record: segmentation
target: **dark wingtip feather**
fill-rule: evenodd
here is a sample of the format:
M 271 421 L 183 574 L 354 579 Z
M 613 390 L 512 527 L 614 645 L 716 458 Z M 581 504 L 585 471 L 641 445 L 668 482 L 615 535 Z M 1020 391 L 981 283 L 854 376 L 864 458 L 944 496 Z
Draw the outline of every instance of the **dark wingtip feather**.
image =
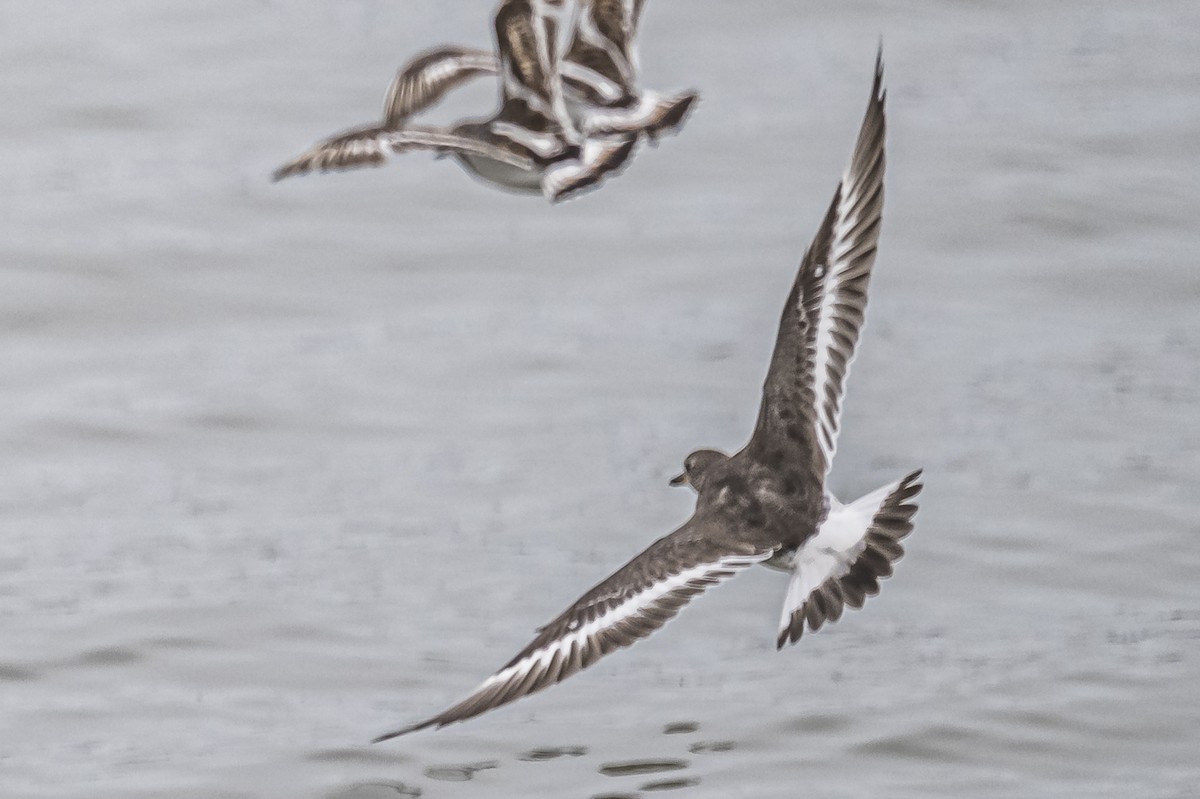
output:
M 377 736 L 371 740 L 371 744 L 376 744 L 420 730 L 435 726 L 442 726 L 437 717 Z
M 924 483 L 921 480 L 924 471 L 923 467 L 915 470 L 904 477 L 901 482 L 902 486 L 907 489 L 902 499 L 907 500 L 919 494 L 924 487 Z
M 637 143 L 636 137 L 630 136 L 619 146 L 605 155 L 601 161 L 594 167 L 593 171 L 566 185 L 551 194 L 549 198 L 552 204 L 575 198 L 599 186 L 604 180 L 621 174 Z
M 278 182 L 286 178 L 303 170 L 294 163 L 288 163 L 278 168 L 271 174 L 271 182 Z

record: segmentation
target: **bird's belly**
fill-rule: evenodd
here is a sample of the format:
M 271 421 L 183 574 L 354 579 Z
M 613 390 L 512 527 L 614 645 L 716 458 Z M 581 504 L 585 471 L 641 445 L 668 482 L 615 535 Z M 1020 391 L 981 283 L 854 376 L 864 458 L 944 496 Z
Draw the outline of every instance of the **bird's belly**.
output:
M 543 172 L 539 169 L 530 170 L 524 169 L 486 157 L 473 154 L 462 154 L 457 157 L 467 171 L 482 180 L 513 191 L 522 192 L 540 193 L 542 188 L 541 183 Z

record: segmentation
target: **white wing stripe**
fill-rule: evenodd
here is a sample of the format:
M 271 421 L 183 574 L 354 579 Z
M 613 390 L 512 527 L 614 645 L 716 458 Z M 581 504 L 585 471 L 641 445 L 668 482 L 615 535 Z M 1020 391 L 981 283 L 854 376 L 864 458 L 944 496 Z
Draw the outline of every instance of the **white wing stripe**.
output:
M 577 81 L 593 90 L 606 102 L 615 102 L 621 99 L 624 93 L 622 87 L 589 68 L 571 61 L 563 60 L 560 65 L 560 73 L 563 78 Z
M 513 681 L 517 686 L 543 673 L 557 655 L 562 654 L 564 662 L 573 656 L 580 657 L 588 640 L 602 636 L 606 631 L 617 629 L 622 622 L 667 603 L 671 610 L 671 616 L 684 602 L 674 603 L 671 595 L 676 592 L 695 593 L 733 574 L 735 570 L 746 568 L 770 557 L 771 552 L 760 555 L 732 556 L 713 563 L 703 564 L 690 568 L 648 587 L 597 618 L 580 626 L 574 631 L 491 676 L 475 692 L 476 696 L 496 686 L 503 686 L 519 674 L 524 678 Z
M 833 231 L 834 240 L 830 255 L 832 263 L 825 265 L 824 282 L 814 354 L 814 376 L 817 383 L 815 395 L 817 399 L 817 438 L 823 452 L 827 468 L 832 464 L 840 422 L 840 408 L 846 371 L 854 357 L 853 337 L 849 339 L 840 328 L 848 321 L 855 327 L 862 325 L 861 309 L 844 301 L 837 289 L 844 283 L 853 279 L 869 268 L 871 264 L 857 264 L 857 250 L 875 245 L 872 238 L 853 235 L 861 220 L 861 212 L 856 207 L 863 187 L 848 172 L 843 180 Z M 832 373 L 834 367 L 842 373 L 840 377 Z

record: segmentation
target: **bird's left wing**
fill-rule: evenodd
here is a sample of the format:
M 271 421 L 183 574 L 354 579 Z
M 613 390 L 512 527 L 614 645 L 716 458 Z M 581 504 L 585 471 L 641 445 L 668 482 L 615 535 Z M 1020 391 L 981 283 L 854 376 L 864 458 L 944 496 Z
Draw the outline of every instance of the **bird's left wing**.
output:
M 500 64 L 495 52 L 452 45 L 445 45 L 421 53 L 398 71 L 387 92 L 384 103 L 384 128 L 395 129 L 401 127 L 409 118 L 434 106 L 450 91 L 476 77 L 499 74 Z
M 682 528 L 656 542 L 580 598 L 577 602 L 543 628 L 532 642 L 465 699 L 436 716 L 375 738 L 378 742 L 421 729 L 441 726 L 468 719 L 564 680 L 609 653 L 632 644 L 659 629 L 697 595 L 738 572 L 773 556 L 774 547 L 729 543 L 724 536 L 706 536 L 706 524 L 695 515 Z
M 852 158 L 818 232 L 803 259 L 783 313 L 756 427 L 748 448 L 759 460 L 781 460 L 768 457 L 772 450 L 782 453 L 784 461 L 803 465 L 805 476 L 822 486 L 835 454 L 846 377 L 860 336 L 867 300 L 867 288 L 877 249 L 883 203 L 885 99 L 881 58 L 877 58 L 872 93 Z M 792 442 L 781 450 L 781 442 Z

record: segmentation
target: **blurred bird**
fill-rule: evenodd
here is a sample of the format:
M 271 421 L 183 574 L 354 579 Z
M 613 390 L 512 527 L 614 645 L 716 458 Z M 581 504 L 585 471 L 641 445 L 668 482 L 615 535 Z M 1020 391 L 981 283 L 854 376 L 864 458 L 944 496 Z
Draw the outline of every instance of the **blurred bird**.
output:
M 641 3 L 612 4 L 610 0 L 594 0 L 576 9 L 571 47 L 565 57 L 557 53 L 558 25 L 565 12 L 564 0 L 504 0 L 495 15 L 496 52 L 448 45 L 421 53 L 397 73 L 386 95 L 382 123 L 353 128 L 321 142 L 274 172 L 275 181 L 295 174 L 386 163 L 390 155 L 417 149 L 454 156 L 473 175 L 508 190 L 542 193 L 553 202 L 598 184 L 625 164 L 641 136 L 653 140 L 680 127 L 696 98 L 694 92 L 667 99 L 637 92 L 633 83 L 632 37 Z M 482 75 L 500 75 L 501 107 L 492 117 L 466 120 L 448 128 L 408 125 L 410 118 L 433 107 L 454 88 Z M 596 30 L 606 30 L 621 41 L 616 61 L 596 42 Z M 599 16 L 582 8 L 594 5 L 601 10 Z
M 697 92 L 689 91 L 670 96 L 638 88 L 639 62 L 636 44 L 639 24 L 646 0 L 582 0 L 576 6 L 570 42 L 559 66 L 568 110 L 583 134 L 636 133 L 654 141 L 661 135 L 678 132 L 698 97 Z

